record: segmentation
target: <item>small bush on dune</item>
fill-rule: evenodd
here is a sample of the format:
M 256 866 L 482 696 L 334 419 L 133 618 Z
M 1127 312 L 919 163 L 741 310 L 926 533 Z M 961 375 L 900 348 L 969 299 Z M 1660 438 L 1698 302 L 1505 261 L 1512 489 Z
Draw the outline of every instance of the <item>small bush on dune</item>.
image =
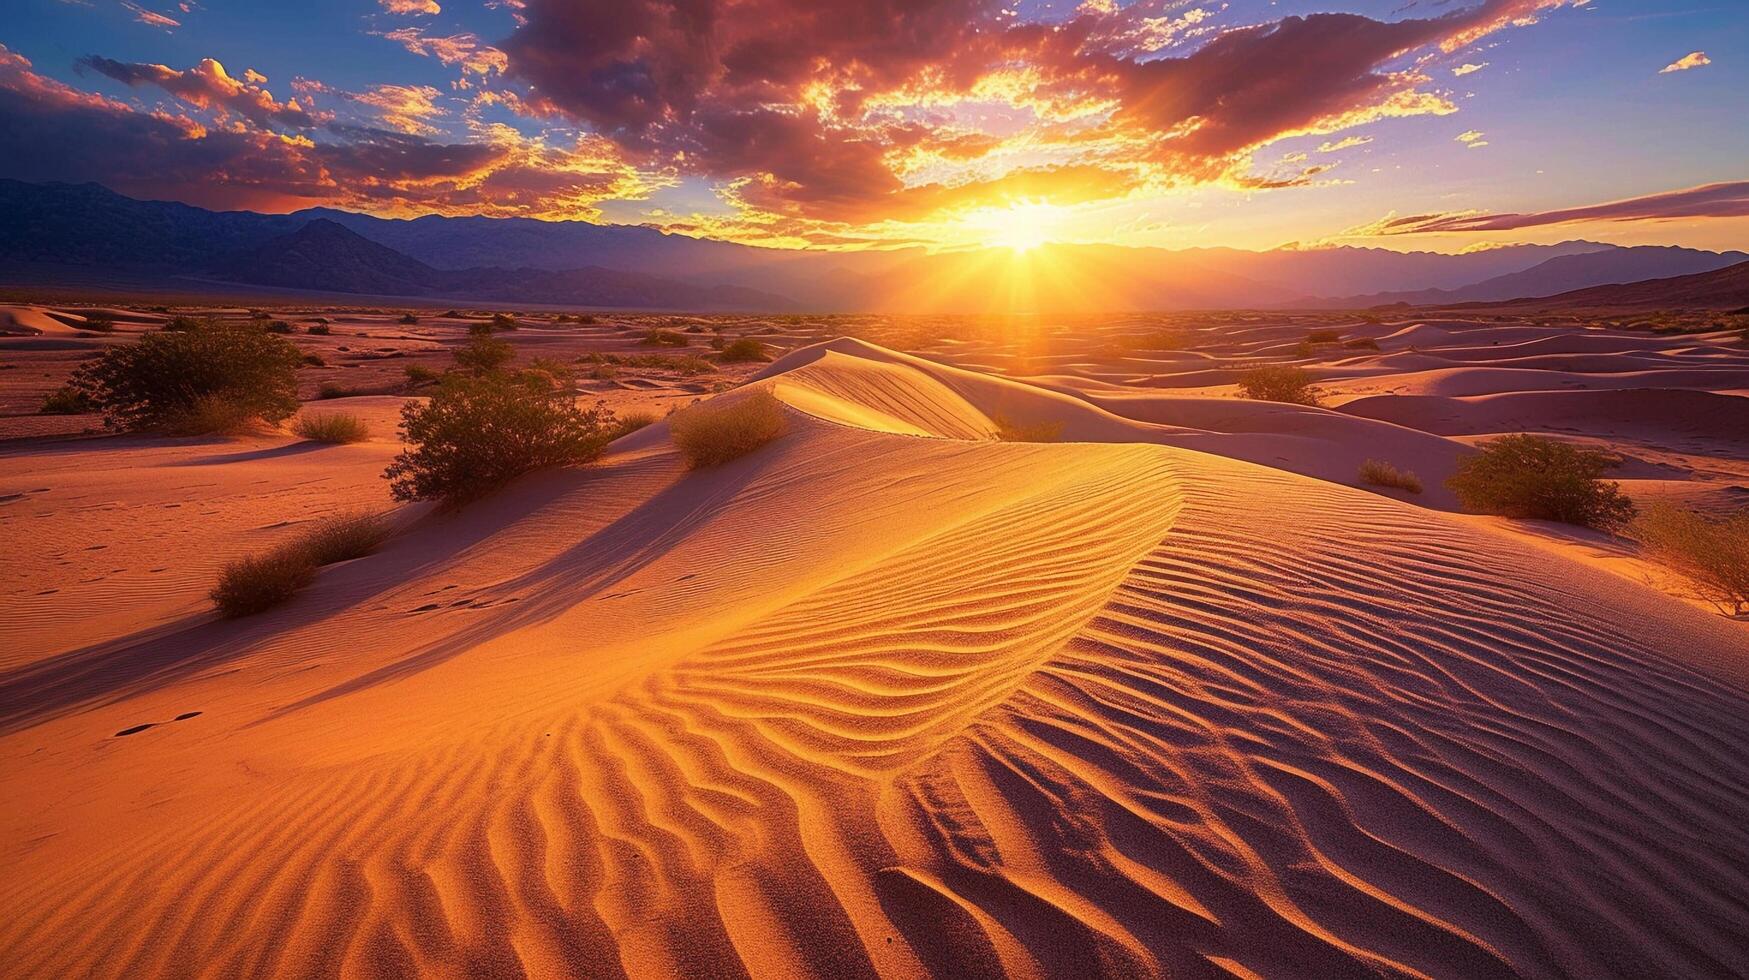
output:
M 312 353 L 307 353 L 302 356 L 301 361 L 303 365 L 311 367 L 325 367 L 326 363 L 325 359 L 319 355 Z
M 206 323 L 190 329 L 146 335 L 137 343 L 114 346 L 76 371 L 70 384 L 104 412 L 106 424 L 133 431 L 174 429 L 181 431 L 226 416 L 257 418 L 274 425 L 298 409 L 296 372 L 302 357 L 291 343 L 251 327 Z
M 409 364 L 404 367 L 405 375 L 410 383 L 416 385 L 428 384 L 436 381 L 441 377 L 440 373 L 431 368 L 417 364 Z
M 411 313 L 406 313 L 401 316 L 398 322 L 404 325 L 413 325 L 419 323 L 419 317 Z
M 1244 372 L 1237 381 L 1243 397 L 1254 400 L 1263 400 L 1311 406 L 1317 406 L 1320 393 L 1313 387 L 1311 375 L 1303 369 L 1291 366 L 1276 365 L 1256 368 Z
M 659 346 L 685 347 L 689 345 L 689 339 L 682 333 L 671 330 L 652 328 L 647 331 L 640 342 L 646 345 Z
M 1602 473 L 1617 462 L 1613 456 L 1598 450 L 1575 446 L 1549 438 L 1529 435 L 1510 435 L 1482 444 L 1477 453 L 1464 457 L 1447 483 L 1467 511 L 1517 518 L 1544 519 L 1608 530 L 1618 529 L 1632 519 L 1636 509 L 1615 483 L 1600 479 Z
M 1333 329 L 1316 329 L 1308 332 L 1306 336 L 1306 342 L 1310 344 L 1334 344 L 1341 341 L 1341 331 Z
M 726 363 L 764 361 L 770 360 L 764 344 L 753 338 L 745 337 L 726 344 L 722 350 L 719 359 Z
M 291 324 L 283 320 L 270 320 L 265 325 L 265 329 L 271 333 L 283 335 L 288 335 L 294 333 L 294 329 Z
M 555 388 L 550 379 L 538 373 L 489 371 L 476 374 L 447 374 L 426 405 L 409 402 L 402 409 L 402 432 L 410 447 L 400 453 L 385 472 L 394 498 L 401 500 L 437 499 L 454 505 L 486 494 L 521 474 L 540 469 L 588 462 L 599 456 L 614 416 L 601 403 L 587 410 L 579 409 L 570 394 Z
M 375 551 L 387 537 L 389 527 L 383 515 L 359 511 L 319 520 L 299 537 L 264 554 L 237 559 L 225 565 L 209 596 L 222 614 L 232 618 L 259 613 L 288 600 L 313 580 L 318 567 L 360 557 Z
M 1749 606 L 1749 510 L 1742 510 L 1723 518 L 1713 518 L 1667 503 L 1652 503 L 1632 524 L 1631 533 L 1640 541 L 1645 551 L 1691 580 L 1695 596 L 1733 615 L 1742 615 Z
M 1413 471 L 1399 470 L 1389 462 L 1373 459 L 1366 459 L 1359 469 L 1359 477 L 1362 482 L 1370 485 L 1401 489 L 1414 494 L 1423 493 L 1423 483 Z
M 1342 346 L 1349 349 L 1357 349 L 1375 351 L 1381 350 L 1380 346 L 1376 340 L 1372 338 L 1356 338 L 1344 342 Z
M 313 441 L 342 444 L 360 442 L 370 437 L 368 425 L 359 417 L 348 413 L 329 412 L 317 414 L 303 414 L 296 419 L 293 430 L 300 437 Z
M 115 323 L 113 315 L 103 311 L 91 311 L 85 315 L 84 329 L 100 333 L 112 333 L 115 329 Z
M 324 382 L 319 386 L 317 397 L 322 400 L 329 400 L 354 396 L 355 392 L 335 382 Z
M 1041 443 L 1058 441 L 1064 425 L 1061 421 L 1049 421 L 1027 424 L 1015 422 L 1002 415 L 996 415 L 991 418 L 997 429 L 997 437 L 1000 441 Z
M 40 410 L 40 414 L 63 415 L 91 413 L 98 410 L 98 406 L 92 401 L 88 395 L 66 383 L 47 396 Z
M 514 315 L 503 313 L 494 313 L 490 326 L 493 330 L 502 331 L 511 331 L 518 330 L 520 325 L 517 319 Z
M 165 322 L 161 329 L 167 332 L 181 332 L 192 331 L 203 325 L 203 321 L 190 317 L 181 315 L 172 317 Z
M 307 327 L 307 333 L 311 335 L 324 336 L 331 335 L 331 329 L 327 323 L 314 323 Z
M 255 430 L 264 419 L 233 396 L 226 394 L 210 394 L 200 398 L 192 405 L 169 415 L 158 429 L 169 434 L 187 436 L 217 434 L 240 434 Z
M 744 456 L 783 435 L 787 430 L 787 421 L 782 404 L 769 390 L 763 389 L 725 404 L 700 403 L 675 413 L 669 419 L 671 438 L 689 469 L 695 469 L 722 464 Z
M 608 440 L 613 441 L 655 423 L 657 419 L 653 413 L 638 411 L 619 416 L 608 430 Z

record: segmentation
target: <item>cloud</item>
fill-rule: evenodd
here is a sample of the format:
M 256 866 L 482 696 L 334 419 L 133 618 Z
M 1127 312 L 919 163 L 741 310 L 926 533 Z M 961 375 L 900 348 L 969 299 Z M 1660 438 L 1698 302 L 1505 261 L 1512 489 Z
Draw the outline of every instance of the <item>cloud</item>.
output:
M 1351 136 L 1335 141 L 1328 141 L 1321 143 L 1316 150 L 1321 153 L 1329 153 L 1369 144 L 1375 139 L 1371 136 Z
M 442 7 L 434 0 L 378 0 L 386 12 L 393 14 L 412 14 L 435 15 L 441 13 Z
M 1472 149 L 1489 146 L 1488 142 L 1482 137 L 1486 136 L 1482 131 L 1471 129 L 1457 135 L 1453 140 L 1465 144 L 1467 148 Z
M 1712 184 L 1581 207 L 1532 213 L 1460 213 L 1434 214 L 1388 219 L 1375 227 L 1371 234 L 1403 234 L 1437 232 L 1502 231 L 1531 227 L 1590 221 L 1632 222 L 1696 218 L 1733 218 L 1749 216 L 1749 180 Z
M 1713 62 L 1703 51 L 1694 51 L 1671 63 L 1660 70 L 1659 74 L 1664 74 L 1688 70 L 1709 65 Z
M 185 70 L 176 70 L 160 64 L 126 63 L 93 55 L 79 59 L 75 64 L 80 70 L 89 69 L 131 86 L 153 85 L 192 105 L 226 114 L 235 114 L 260 125 L 275 123 L 294 128 L 309 128 L 319 121 L 294 99 L 278 103 L 269 92 L 254 82 L 265 78 L 249 71 L 243 80 L 231 77 L 220 62 L 210 58 L 204 59 L 196 66 Z
M 1489 66 L 1490 62 L 1482 62 L 1480 63 L 1465 63 L 1452 69 L 1452 74 L 1457 77 L 1462 77 L 1480 71 Z
M 845 224 L 888 213 L 918 218 L 962 209 L 1012 185 L 1048 185 L 1049 194 L 1070 194 L 1068 180 L 1046 180 L 1044 174 L 1098 175 L 1092 185 L 1114 198 L 1148 188 L 1214 183 L 1247 188 L 1304 185 L 1310 174 L 1268 179 L 1250 173 L 1252 155 L 1271 142 L 1292 136 L 1332 134 L 1383 118 L 1457 112 L 1415 67 L 1414 52 L 1452 51 L 1507 25 L 1528 22 L 1568 0 L 1481 0 L 1440 16 L 1385 22 L 1354 14 L 1311 14 L 1212 32 L 1205 12 L 1191 18 L 1176 0 L 1081 4 L 1069 18 L 1051 23 L 1023 21 L 990 0 L 628 0 L 609 5 L 527 0 L 526 23 L 502 44 L 510 77 L 530 84 L 529 105 L 564 115 L 611 138 L 635 158 L 729 182 L 731 203 L 802 219 Z M 977 152 L 957 157 L 915 135 L 922 129 L 955 128 Z
M 160 14 L 145 8 L 131 0 L 122 0 L 121 6 L 134 13 L 136 21 L 152 26 L 170 30 L 180 27 L 180 22 L 168 16 Z
M 446 111 L 434 102 L 442 93 L 432 86 L 411 86 L 383 84 L 372 87 L 369 91 L 351 95 L 352 101 L 375 108 L 385 125 L 398 132 L 409 134 L 431 134 L 437 131 L 424 120 L 444 115 Z
M 27 58 L 0 48 L 0 176 L 29 181 L 95 181 L 132 196 L 181 200 L 202 206 L 282 211 L 321 203 L 383 211 L 591 217 L 603 197 L 639 197 L 661 182 L 621 161 L 605 141 L 585 141 L 565 150 L 496 129 L 484 141 L 450 144 L 389 130 L 329 124 L 307 133 L 283 134 L 251 127 L 210 127 L 185 115 L 143 110 L 103 95 L 79 90 L 36 73 Z M 322 143 L 310 138 L 316 131 L 333 138 Z
M 471 73 L 483 76 L 493 73 L 504 73 L 507 64 L 505 54 L 497 48 L 482 44 L 476 34 L 464 33 L 447 36 L 426 36 L 421 28 L 407 27 L 384 33 L 383 37 L 401 44 L 408 51 L 421 56 L 434 57 L 446 65 L 460 65 L 464 73 Z

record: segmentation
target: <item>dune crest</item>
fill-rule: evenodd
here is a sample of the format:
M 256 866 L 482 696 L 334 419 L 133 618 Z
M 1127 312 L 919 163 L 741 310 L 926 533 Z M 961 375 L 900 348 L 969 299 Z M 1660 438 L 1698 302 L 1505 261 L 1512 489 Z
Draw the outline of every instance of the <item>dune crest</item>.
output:
M 844 976 L 873 975 L 1722 975 L 1749 961 L 1741 924 L 1749 914 L 1749 671 L 1738 626 L 1453 517 L 1287 472 L 1192 451 L 1195 433 L 1061 394 L 843 340 L 789 354 L 760 376 L 796 415 L 789 436 L 722 469 L 685 474 L 654 425 L 592 470 L 541 475 L 460 515 L 427 517 L 380 554 L 335 570 L 292 605 L 247 625 L 200 622 L 26 659 L 0 676 L 0 750 L 8 876 L 0 885 L 0 958 L 16 976 L 325 973 Z M 998 444 L 995 417 L 1063 421 L 1066 444 Z

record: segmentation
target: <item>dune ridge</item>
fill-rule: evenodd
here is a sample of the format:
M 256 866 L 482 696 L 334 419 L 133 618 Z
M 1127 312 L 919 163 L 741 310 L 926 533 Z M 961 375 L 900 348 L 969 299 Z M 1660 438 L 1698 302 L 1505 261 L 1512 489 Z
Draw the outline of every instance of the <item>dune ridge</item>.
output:
M 314 974 L 1369 976 L 1731 975 L 1748 964 L 1749 676 L 1739 627 L 1597 570 L 1524 548 L 1474 523 L 1299 475 L 1170 445 L 1197 435 L 1057 393 L 842 340 L 788 355 L 760 377 L 795 413 L 790 436 L 719 471 L 685 475 L 653 425 L 592 470 L 539 476 L 461 517 L 426 517 L 379 555 L 335 570 L 290 607 L 243 626 L 204 622 L 37 656 L 0 674 L 0 750 L 9 805 L 0 813 L 13 873 L 0 887 L 0 958 L 16 976 Z M 127 691 L 43 677 L 71 658 L 81 679 L 125 657 L 160 668 Z M 996 417 L 1063 420 L 1069 445 L 992 443 Z

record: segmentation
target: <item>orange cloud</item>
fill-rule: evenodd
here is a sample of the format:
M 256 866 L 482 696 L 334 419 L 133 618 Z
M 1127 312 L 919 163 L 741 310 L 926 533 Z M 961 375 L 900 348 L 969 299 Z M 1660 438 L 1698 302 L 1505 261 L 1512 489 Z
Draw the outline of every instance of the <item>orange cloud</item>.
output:
M 1413 234 L 1437 232 L 1500 231 L 1587 221 L 1633 222 L 1694 218 L 1730 218 L 1749 217 L 1749 180 L 1717 183 L 1579 207 L 1531 213 L 1448 213 L 1391 218 L 1351 233 L 1370 235 Z
M 177 70 L 161 64 L 125 63 L 94 55 L 79 59 L 78 68 L 93 70 L 130 86 L 153 85 L 192 105 L 243 117 L 257 124 L 277 123 L 297 128 L 308 128 L 319 121 L 294 99 L 279 103 L 252 79 L 264 77 L 250 71 L 243 80 L 231 77 L 220 62 L 210 58 L 204 59 L 196 66 L 185 70 Z

